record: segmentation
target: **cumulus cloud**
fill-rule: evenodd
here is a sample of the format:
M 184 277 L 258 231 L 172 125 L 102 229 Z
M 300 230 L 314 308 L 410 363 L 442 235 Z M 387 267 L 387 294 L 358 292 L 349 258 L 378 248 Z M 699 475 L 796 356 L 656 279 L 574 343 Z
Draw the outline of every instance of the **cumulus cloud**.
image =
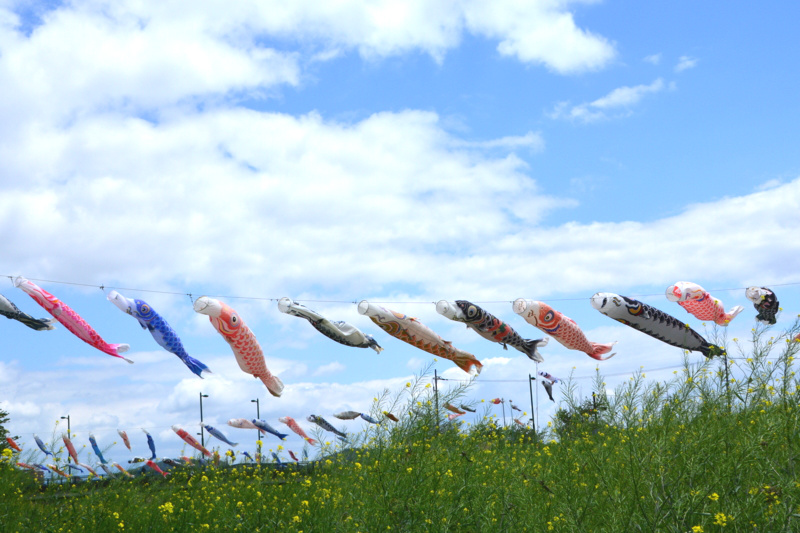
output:
M 614 46 L 607 39 L 577 27 L 571 13 L 564 9 L 569 3 L 555 4 L 551 2 L 508 2 L 494 3 L 470 2 L 465 4 L 464 16 L 468 28 L 478 34 L 501 39 L 498 50 L 501 54 L 516 57 L 523 62 L 542 63 L 555 72 L 568 73 L 599 69 L 607 64 L 615 55 Z
M 611 117 L 627 116 L 631 113 L 630 109 L 638 104 L 646 95 L 661 92 L 666 86 L 662 78 L 658 78 L 649 85 L 625 86 L 617 88 L 606 95 L 593 101 L 572 106 L 567 102 L 559 102 L 548 115 L 551 119 L 562 119 L 577 120 L 585 122 L 590 122 Z
M 45 102 L 44 113 L 66 109 L 67 114 L 93 106 L 129 106 L 135 109 L 215 94 L 261 92 L 277 84 L 297 84 L 302 63 L 331 60 L 346 50 L 356 50 L 365 58 L 379 59 L 415 51 L 425 52 L 439 62 L 467 33 L 499 41 L 498 52 L 563 74 L 603 68 L 615 55 L 614 46 L 607 39 L 577 26 L 569 7 L 576 2 L 535 1 L 522 4 L 507 0 L 488 7 L 479 2 L 461 1 L 433 4 L 419 0 L 405 2 L 349 0 L 321 5 L 310 0 L 291 2 L 242 1 L 230 6 L 211 0 L 196 2 L 190 11 L 168 3 L 86 1 L 24 11 L 24 18 L 6 8 L 2 10 L 4 23 L 0 27 L 0 47 L 4 51 L 0 68 L 4 101 L 20 99 L 30 102 L 26 112 L 34 111 L 31 102 Z M 68 71 L 80 65 L 80 76 Z
M 128 277 L 128 283 L 152 285 L 174 280 L 217 283 L 206 273 L 225 270 L 229 280 L 241 279 L 240 292 L 256 278 L 258 289 L 272 294 L 278 287 L 302 287 L 296 283 L 321 268 L 328 272 L 324 286 L 344 289 L 373 280 L 377 286 L 392 279 L 436 276 L 437 260 L 491 238 L 510 225 L 539 223 L 549 211 L 574 203 L 544 194 L 526 172 L 527 165 L 511 153 L 485 154 L 481 147 L 470 149 L 441 129 L 436 115 L 428 112 L 379 113 L 355 124 L 330 123 L 315 113 L 299 117 L 243 110 L 220 109 L 153 125 L 140 119 L 105 116 L 83 121 L 69 130 L 54 130 L 36 140 L 22 140 L 19 151 L 8 146 L 7 175 L 35 175 L 40 179 L 7 184 L 3 197 L 0 224 L 9 231 L 11 255 L 6 258 L 24 272 L 59 271 L 61 276 L 84 277 L 89 262 L 103 274 Z M 63 260 L 50 267 L 39 251 L 44 247 Z M 424 248 L 438 250 L 422 261 L 410 258 Z M 480 225 L 471 224 L 472 213 L 483 213 Z M 271 265 L 268 279 L 260 275 L 265 265 Z M 420 203 L 436 206 L 433 210 L 418 210 Z M 144 260 L 151 266 L 144 270 L 135 266 Z M 81 255 L 67 252 L 81 247 Z M 168 258 L 160 251 L 170 249 Z

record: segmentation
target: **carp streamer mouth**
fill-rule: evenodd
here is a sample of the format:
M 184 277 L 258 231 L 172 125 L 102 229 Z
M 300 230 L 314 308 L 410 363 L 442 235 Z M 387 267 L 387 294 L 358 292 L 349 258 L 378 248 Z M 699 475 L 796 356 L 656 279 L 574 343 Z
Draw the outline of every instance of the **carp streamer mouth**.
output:
M 214 317 L 219 317 L 222 311 L 222 307 L 219 301 L 205 296 L 203 296 L 194 301 L 193 308 L 196 312 Z

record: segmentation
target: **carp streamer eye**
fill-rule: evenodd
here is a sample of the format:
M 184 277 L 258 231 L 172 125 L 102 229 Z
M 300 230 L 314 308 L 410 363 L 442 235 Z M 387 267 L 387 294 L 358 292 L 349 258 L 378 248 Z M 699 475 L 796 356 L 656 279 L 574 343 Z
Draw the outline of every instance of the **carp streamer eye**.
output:
M 552 321 L 554 318 L 554 312 L 552 311 L 548 311 L 544 317 L 544 321 L 547 322 Z
M 472 317 L 476 316 L 478 314 L 477 309 L 474 305 L 470 305 L 467 311 L 467 316 Z

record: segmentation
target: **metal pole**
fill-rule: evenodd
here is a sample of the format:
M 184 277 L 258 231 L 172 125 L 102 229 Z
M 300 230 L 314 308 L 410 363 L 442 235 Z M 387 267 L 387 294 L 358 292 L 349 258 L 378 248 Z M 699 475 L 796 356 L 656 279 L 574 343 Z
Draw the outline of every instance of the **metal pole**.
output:
M 257 440 L 256 442 L 257 446 L 257 450 L 256 452 L 258 457 L 260 458 L 261 451 L 261 447 L 258 443 L 258 441 L 262 440 L 260 438 L 260 430 L 256 429 L 257 435 Z M 260 419 L 260 403 L 258 398 L 251 400 L 251 403 L 256 403 L 257 411 L 257 419 Z
M 501 400 L 501 407 L 502 405 L 504 423 L 503 425 L 505 428 L 507 424 L 506 424 L 505 405 L 505 400 Z
M 435 415 L 437 423 L 437 432 L 439 429 L 439 413 L 438 390 L 438 373 L 436 369 L 434 369 L 434 381 L 435 403 Z
M 71 434 L 70 415 L 60 417 L 61 419 L 65 419 L 67 420 L 68 428 L 67 434 L 68 438 L 72 438 Z M 71 457 L 68 453 L 67 460 L 69 464 L 71 461 Z
M 536 387 L 536 419 L 540 421 L 539 410 L 538 412 L 539 406 L 539 399 L 538 401 L 539 395 L 539 389 L 540 388 Z M 538 367 L 539 362 L 536 362 L 536 374 L 538 377 L 539 373 Z
M 529 374 L 529 388 L 530 392 L 531 410 L 531 420 L 533 429 L 536 429 L 534 410 L 533 393 L 533 388 L 532 384 L 537 379 Z
M 203 397 L 208 398 L 208 395 L 204 395 L 201 391 L 199 394 L 200 412 L 200 417 L 201 429 L 200 433 L 201 439 L 201 444 L 204 448 L 204 443 L 203 410 Z

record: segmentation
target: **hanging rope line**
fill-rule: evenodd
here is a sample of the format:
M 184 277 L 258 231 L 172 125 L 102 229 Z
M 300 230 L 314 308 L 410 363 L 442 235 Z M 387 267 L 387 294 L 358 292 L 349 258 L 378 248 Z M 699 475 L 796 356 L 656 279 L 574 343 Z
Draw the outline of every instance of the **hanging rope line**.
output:
M 32 281 L 75 286 L 125 291 L 184 296 L 189 296 L 192 300 L 192 293 L 151 289 L 109 286 L 93 284 L 37 278 L 27 278 Z M 215 295 L 209 294 L 208 296 L 216 298 L 261 301 L 277 301 L 281 298 L 270 297 L 225 295 Z M 375 300 L 374 303 L 391 304 L 435 304 L 435 301 L 393 301 Z M 359 303 L 355 300 L 337 300 L 303 299 L 299 301 L 318 303 Z M 709 293 L 720 292 L 730 292 L 748 289 L 745 287 L 734 287 L 730 288 L 707 289 Z M 777 287 L 800 286 L 800 282 L 781 283 L 769 283 L 758 285 L 763 286 Z M 489 304 L 512 303 L 514 300 L 487 300 L 473 302 L 480 304 Z M 582 297 L 580 298 L 548 298 L 547 301 L 555 302 L 562 301 L 582 301 L 589 298 Z M 635 298 L 663 296 L 663 293 L 645 293 L 628 295 Z M 7 275 L 2 275 L 12 281 L 15 276 Z

